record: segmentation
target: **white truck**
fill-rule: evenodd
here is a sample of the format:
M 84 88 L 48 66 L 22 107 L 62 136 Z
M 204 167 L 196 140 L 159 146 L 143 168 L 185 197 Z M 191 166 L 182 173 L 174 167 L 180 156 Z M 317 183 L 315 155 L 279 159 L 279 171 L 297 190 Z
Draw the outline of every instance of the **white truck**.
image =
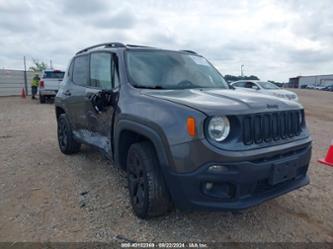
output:
M 59 87 L 59 86 L 63 79 L 65 72 L 60 70 L 48 69 L 47 69 L 43 71 L 42 77 L 40 81 L 39 88 L 39 97 L 40 103 L 45 103 L 47 98 L 49 98 L 53 97 L 57 94 Z

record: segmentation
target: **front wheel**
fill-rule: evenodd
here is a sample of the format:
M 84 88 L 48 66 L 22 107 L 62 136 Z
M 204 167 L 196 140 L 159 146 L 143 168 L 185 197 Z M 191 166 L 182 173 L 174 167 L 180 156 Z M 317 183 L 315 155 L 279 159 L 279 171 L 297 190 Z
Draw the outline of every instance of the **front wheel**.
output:
M 144 219 L 150 217 L 163 215 L 164 214 L 171 209 L 172 205 L 171 199 L 166 187 L 163 177 L 161 173 L 159 163 L 154 149 L 150 142 L 139 142 L 131 145 L 128 152 L 127 161 L 128 185 L 131 204 L 135 215 Z
M 72 154 L 76 153 L 80 150 L 80 146 L 81 144 L 74 140 L 71 127 L 69 122 L 66 116 L 66 114 L 61 114 L 58 119 L 58 126 L 57 130 L 59 147 L 61 151 L 65 154 Z

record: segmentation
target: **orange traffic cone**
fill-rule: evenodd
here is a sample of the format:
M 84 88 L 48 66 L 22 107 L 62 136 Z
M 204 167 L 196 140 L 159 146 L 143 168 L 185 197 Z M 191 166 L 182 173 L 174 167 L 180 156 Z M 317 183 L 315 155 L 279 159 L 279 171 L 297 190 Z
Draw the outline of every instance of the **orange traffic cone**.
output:
M 319 161 L 319 162 L 333 167 L 333 141 L 332 141 L 327 153 L 326 157 L 322 159 L 317 160 Z
M 22 87 L 21 93 L 21 97 L 24 98 L 26 97 L 25 89 L 23 88 Z

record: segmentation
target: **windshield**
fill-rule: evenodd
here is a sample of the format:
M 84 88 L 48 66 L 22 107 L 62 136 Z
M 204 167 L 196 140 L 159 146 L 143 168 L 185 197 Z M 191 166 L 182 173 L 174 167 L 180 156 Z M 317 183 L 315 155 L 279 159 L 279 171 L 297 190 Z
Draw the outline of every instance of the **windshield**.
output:
M 44 79 L 49 78 L 63 79 L 64 77 L 64 75 L 65 73 L 61 71 L 45 71 L 43 75 L 43 77 Z
M 279 87 L 272 83 L 268 82 L 256 82 L 264 89 L 271 90 L 280 89 Z
M 131 51 L 128 51 L 126 56 L 128 73 L 132 84 L 136 87 L 143 88 L 170 89 L 210 88 L 228 88 L 227 84 L 217 70 L 204 58 L 200 56 L 188 54 L 180 52 L 164 51 L 140 51 L 135 50 Z

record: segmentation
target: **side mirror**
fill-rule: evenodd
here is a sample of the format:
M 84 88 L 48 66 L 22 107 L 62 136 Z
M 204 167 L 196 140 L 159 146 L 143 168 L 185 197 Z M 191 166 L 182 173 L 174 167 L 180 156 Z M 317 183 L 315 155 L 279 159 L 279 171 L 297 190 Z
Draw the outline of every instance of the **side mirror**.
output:
M 255 90 L 259 90 L 259 87 L 254 85 L 251 87 L 251 88 Z

